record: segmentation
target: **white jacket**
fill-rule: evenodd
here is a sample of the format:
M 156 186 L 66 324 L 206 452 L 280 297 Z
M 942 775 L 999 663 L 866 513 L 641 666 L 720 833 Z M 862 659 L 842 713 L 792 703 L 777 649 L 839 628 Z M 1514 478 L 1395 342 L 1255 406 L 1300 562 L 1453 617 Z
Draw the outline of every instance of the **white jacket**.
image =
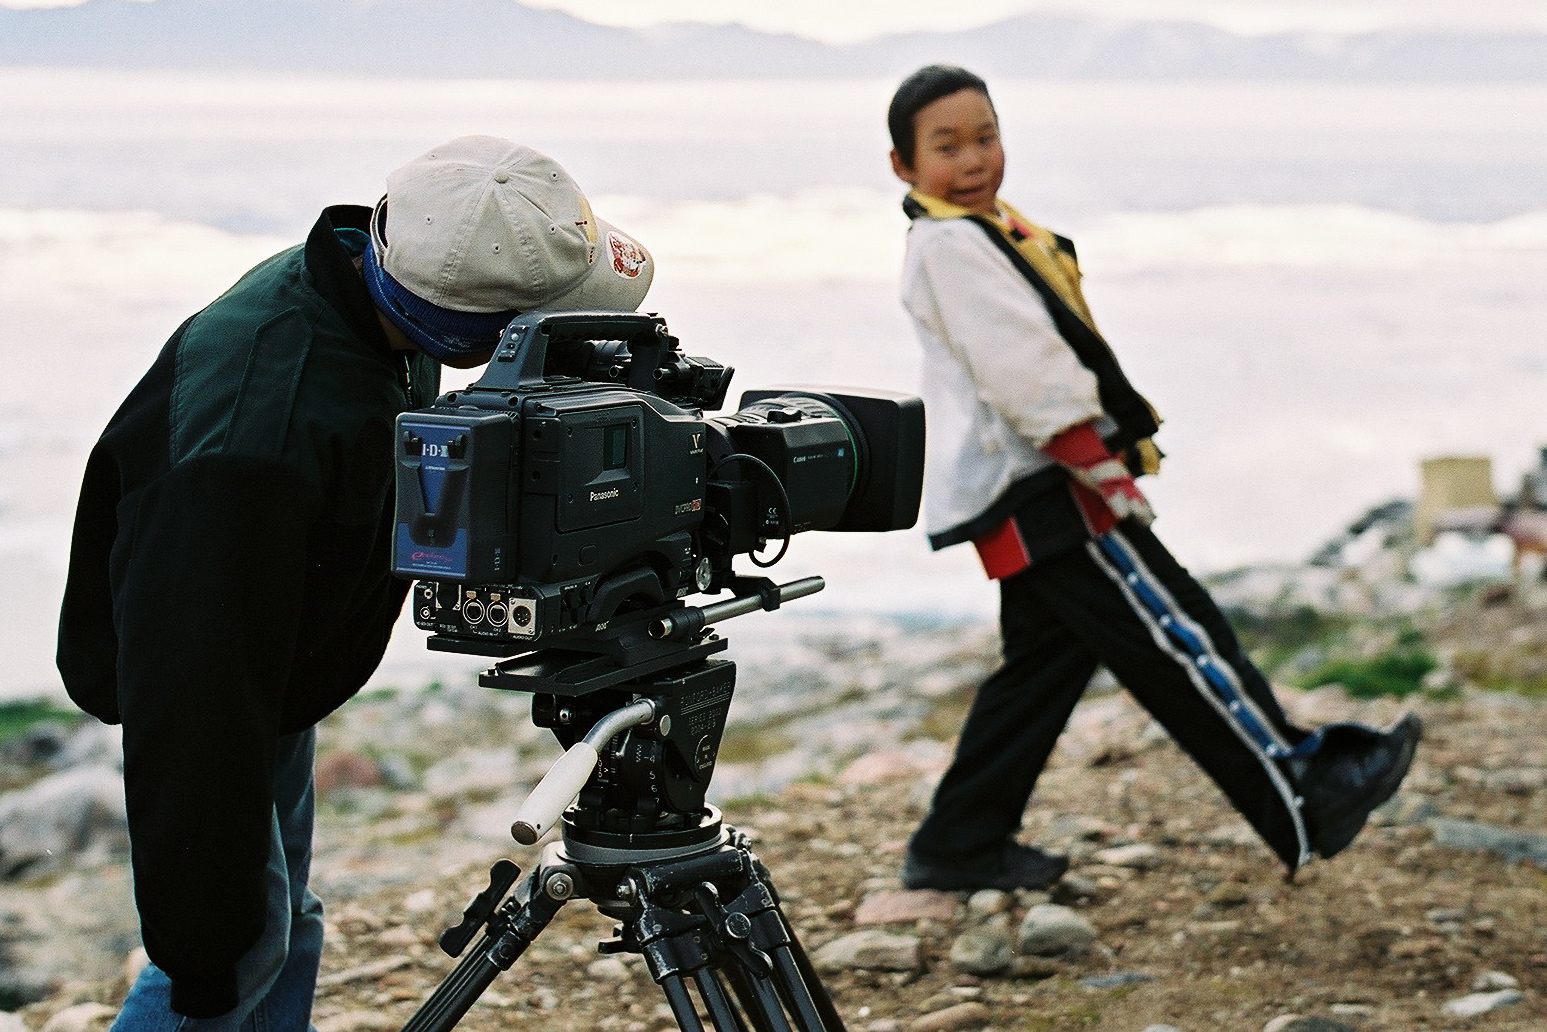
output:
M 929 422 L 925 475 L 925 530 L 933 536 L 981 516 L 1012 484 L 1053 463 L 1039 448 L 1067 427 L 1096 419 L 1098 432 L 1109 433 L 1116 425 L 1102 413 L 1095 374 L 1083 365 L 1058 331 L 1042 299 L 978 225 L 962 218 L 938 218 L 916 217 L 909 230 L 901 284 L 903 305 L 913 320 L 923 351 L 922 393 Z

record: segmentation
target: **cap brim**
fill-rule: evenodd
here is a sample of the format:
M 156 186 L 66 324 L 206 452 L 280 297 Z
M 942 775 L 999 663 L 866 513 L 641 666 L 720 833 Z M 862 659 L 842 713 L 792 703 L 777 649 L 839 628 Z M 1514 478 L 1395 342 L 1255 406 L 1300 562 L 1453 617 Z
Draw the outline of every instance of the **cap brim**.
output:
M 604 220 L 597 218 L 597 253 L 589 271 L 579 284 L 566 293 L 543 303 L 542 308 L 549 311 L 636 311 L 650 288 L 654 272 L 654 261 L 648 250 L 634 238 Z

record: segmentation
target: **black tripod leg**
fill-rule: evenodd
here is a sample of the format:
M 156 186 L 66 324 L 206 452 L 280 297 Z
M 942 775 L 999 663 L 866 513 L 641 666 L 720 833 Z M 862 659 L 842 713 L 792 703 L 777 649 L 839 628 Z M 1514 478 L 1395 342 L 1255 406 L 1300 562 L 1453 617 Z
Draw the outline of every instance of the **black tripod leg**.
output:
M 820 980 L 806 953 L 792 931 L 785 928 L 790 940 L 786 948 L 776 948 L 771 954 L 781 983 L 789 994 L 791 1006 L 798 1018 L 802 1032 L 845 1032 L 845 1027 L 835 1005 Z
M 728 907 L 727 930 L 736 929 L 735 938 L 743 938 L 771 963 L 779 993 L 802 1032 L 844 1032 L 845 1027 L 836 1008 L 794 932 L 779 907 L 777 895 L 765 867 L 754 859 L 752 877 L 748 885 Z
M 500 973 L 511 966 L 564 905 L 565 899 L 555 899 L 540 890 L 540 869 L 532 874 L 530 899 L 524 904 L 507 903 L 491 926 L 491 931 L 481 939 L 473 951 L 464 957 L 403 1028 L 402 1032 L 449 1032 Z
M 790 1026 L 781 1008 L 780 997 L 767 980 L 737 964 L 732 964 L 725 969 L 725 978 L 730 984 L 745 1013 L 749 1015 L 757 1032 L 790 1032 Z
M 749 1032 L 741 1013 L 732 1003 L 714 969 L 707 968 L 695 974 L 695 979 L 701 997 L 716 1029 L 722 1032 Z M 757 1010 L 746 1008 L 746 1000 L 742 998 L 743 1006 L 752 1017 L 758 1032 L 789 1032 L 787 1025 L 768 1026 L 763 1023 Z M 735 988 L 734 978 L 731 983 Z
M 681 974 L 672 974 L 657 979 L 681 1032 L 704 1032 L 704 1027 L 698 1016 L 697 1009 Z

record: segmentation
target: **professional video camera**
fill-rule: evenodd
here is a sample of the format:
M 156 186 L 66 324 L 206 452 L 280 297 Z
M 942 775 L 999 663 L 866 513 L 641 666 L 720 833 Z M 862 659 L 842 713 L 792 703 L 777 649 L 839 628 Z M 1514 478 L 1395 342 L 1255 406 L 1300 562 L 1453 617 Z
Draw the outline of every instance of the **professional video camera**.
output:
M 731 558 L 805 530 L 882 531 L 911 527 L 917 518 L 923 463 L 923 407 L 917 398 L 880 391 L 823 392 L 796 388 L 748 392 L 735 414 L 705 419 L 724 402 L 732 370 L 708 359 L 683 356 L 660 316 L 631 313 L 531 313 L 511 322 L 482 378 L 468 388 L 441 396 L 434 407 L 401 415 L 397 429 L 397 507 L 394 572 L 420 580 L 413 597 L 416 624 L 432 633 L 431 648 L 494 656 L 543 647 L 605 627 L 619 614 L 732 585 Z
M 433 648 L 503 658 L 479 677 L 484 687 L 531 692 L 533 723 L 550 728 L 566 750 L 516 812 L 511 835 L 530 846 L 556 825 L 563 829 L 513 895 L 520 868 L 504 859 L 440 945 L 461 962 L 423 1004 L 403 1032 L 449 1032 L 499 973 L 509 968 L 566 901 L 584 898 L 620 923 L 602 951 L 641 953 L 683 1032 L 703 1032 L 702 1009 L 716 1031 L 842 1032 L 843 1022 L 780 907 L 768 871 L 706 798 L 735 685 L 735 663 L 714 656 L 728 646 L 711 624 L 820 591 L 820 576 L 783 584 L 734 573 L 731 560 L 746 552 L 759 567 L 776 563 L 792 535 L 807 530 L 883 531 L 910 527 L 916 519 L 922 482 L 924 413 L 918 398 L 876 391 L 788 389 L 749 392 L 735 414 L 705 418 L 724 401 L 732 369 L 683 354 L 660 317 L 630 313 L 530 313 L 509 324 L 482 379 L 398 420 L 394 572 L 415 579 L 414 616 Z M 727 591 L 729 600 L 690 606 L 687 595 Z M 769 560 L 757 554 L 777 537 L 784 543 Z

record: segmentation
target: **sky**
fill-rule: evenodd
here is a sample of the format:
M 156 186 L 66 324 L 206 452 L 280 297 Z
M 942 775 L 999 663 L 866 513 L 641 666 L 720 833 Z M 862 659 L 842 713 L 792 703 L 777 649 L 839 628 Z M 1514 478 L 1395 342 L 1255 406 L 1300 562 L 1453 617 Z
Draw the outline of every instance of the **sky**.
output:
M 1031 12 L 1063 12 L 1125 19 L 1192 20 L 1247 34 L 1298 31 L 1345 33 L 1392 27 L 1430 27 L 1446 29 L 1547 29 L 1547 4 L 1540 0 L 949 0 L 618 0 L 522 0 L 527 6 L 565 11 L 586 20 L 609 25 L 639 27 L 669 22 L 737 23 L 765 31 L 787 32 L 835 43 L 847 43 L 887 33 L 922 29 L 945 30 L 968 28 Z M 24 8 L 74 6 L 85 0 L 0 0 L 0 7 Z

